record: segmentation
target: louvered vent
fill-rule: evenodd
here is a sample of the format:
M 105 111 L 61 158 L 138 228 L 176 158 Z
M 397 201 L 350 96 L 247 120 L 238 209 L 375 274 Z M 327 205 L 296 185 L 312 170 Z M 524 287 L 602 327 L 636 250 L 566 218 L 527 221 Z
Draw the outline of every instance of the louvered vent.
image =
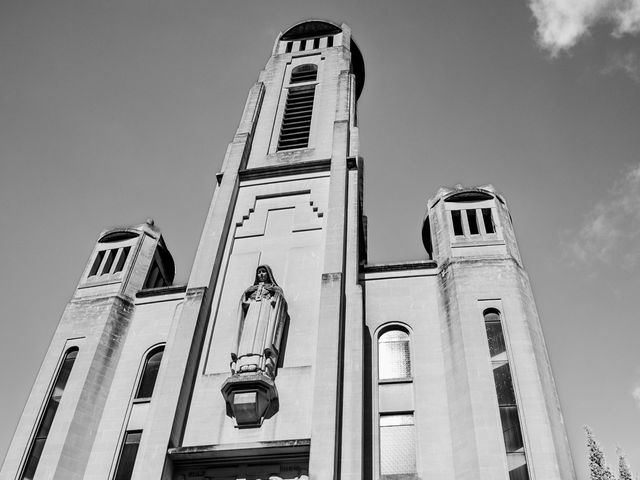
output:
M 287 97 L 278 146 L 278 150 L 282 150 L 304 148 L 308 147 L 315 91 L 315 85 L 308 85 L 289 89 Z M 317 75 L 317 66 L 308 64 L 296 67 L 291 74 L 290 84 L 316 81 Z

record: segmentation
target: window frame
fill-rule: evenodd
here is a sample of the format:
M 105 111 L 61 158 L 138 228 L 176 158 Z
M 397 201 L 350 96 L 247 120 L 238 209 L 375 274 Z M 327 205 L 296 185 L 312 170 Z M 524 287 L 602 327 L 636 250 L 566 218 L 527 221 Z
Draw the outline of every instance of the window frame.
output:
M 160 370 L 162 366 L 162 361 L 164 358 L 164 352 L 166 348 L 166 343 L 160 343 L 151 347 L 144 353 L 139 372 L 136 378 L 135 388 L 133 392 L 132 403 L 147 403 L 151 401 L 160 375 Z M 150 396 L 140 397 L 138 396 L 142 386 L 142 384 L 148 363 L 151 357 L 159 352 L 162 352 L 162 357 L 160 361 Z
M 34 478 L 41 458 L 61 404 L 65 392 L 78 357 L 80 353 L 80 349 L 78 345 L 67 345 L 59 359 L 55 369 L 55 375 L 52 377 L 38 415 L 38 419 L 35 423 L 29 441 L 28 447 L 23 458 L 19 476 L 19 480 L 24 480 L 27 473 L 27 469 L 30 465 L 32 456 L 37 440 L 43 440 L 40 454 L 33 467 L 32 477 L 25 480 L 30 480 Z M 47 434 L 44 438 L 37 436 L 48 413 L 55 391 L 66 361 L 71 353 L 75 353 L 69 369 L 68 375 L 64 383 L 64 387 L 58 398 L 58 403 L 53 412 Z
M 397 324 L 392 324 L 386 326 L 378 331 L 376 337 L 376 376 L 378 384 L 403 383 L 413 382 L 413 364 L 411 342 L 411 335 L 407 328 L 404 327 Z M 402 331 L 407 337 L 406 341 L 401 341 L 407 344 L 409 355 L 409 374 L 406 376 L 396 377 L 380 378 L 380 374 L 381 370 L 380 365 L 380 343 L 392 343 L 390 342 L 381 342 L 380 340 L 384 335 L 394 331 Z
M 445 216 L 445 220 L 449 234 L 450 241 L 452 246 L 468 245 L 475 244 L 481 245 L 490 244 L 504 244 L 503 230 L 499 214 L 499 209 L 496 200 L 497 196 L 489 199 L 468 201 L 445 200 L 444 204 Z M 471 227 L 469 223 L 469 210 L 475 211 L 475 221 L 477 229 L 477 233 L 471 233 Z M 486 227 L 486 222 L 487 218 L 485 213 L 488 209 L 491 222 L 491 227 L 494 232 L 489 232 Z M 460 226 L 462 231 L 456 234 L 454 215 L 458 215 Z
M 414 384 L 414 379 L 413 375 L 414 355 L 412 344 L 413 329 L 405 323 L 395 321 L 382 324 L 374 331 L 372 346 L 371 380 L 372 384 L 372 412 L 374 424 L 372 431 L 372 468 L 373 478 L 384 479 L 381 475 L 381 417 L 397 415 L 411 415 L 413 419 L 413 432 L 415 444 L 415 472 L 405 474 L 407 480 L 413 475 L 418 478 L 420 459 L 420 454 L 418 428 L 418 417 L 415 407 L 415 387 L 413 390 L 412 409 L 380 410 L 380 387 L 392 384 Z M 392 330 L 399 330 L 408 335 L 408 341 L 411 376 L 406 378 L 388 379 L 379 379 L 379 340 L 382 335 Z
M 144 432 L 142 429 L 135 429 L 131 430 L 126 430 L 120 442 L 120 446 L 113 471 L 112 478 L 113 480 L 117 480 L 118 474 L 120 473 L 119 470 L 122 463 L 122 457 L 125 450 L 127 444 L 126 440 L 129 435 L 138 434 L 140 435 L 139 441 L 137 443 L 136 453 L 133 458 L 133 462 L 131 470 L 131 473 L 133 473 L 137 456 L 142 439 L 142 436 Z M 131 478 L 131 475 L 128 476 Z
M 502 436 L 502 448 L 507 466 L 507 473 L 510 474 L 509 465 L 510 458 L 523 457 L 529 480 L 531 478 L 529 464 L 530 454 L 526 434 L 527 430 L 521 407 L 522 403 L 517 377 L 517 373 L 511 352 L 510 346 L 508 324 L 505 318 L 504 308 L 499 300 L 489 302 L 480 302 L 482 307 L 480 311 L 483 329 L 485 333 L 487 355 L 495 399 L 495 404 L 498 422 Z M 515 407 L 516 410 L 522 445 L 521 449 L 516 451 L 509 451 L 504 436 L 505 432 L 502 420 L 502 407 Z M 494 364 L 502 366 L 507 364 L 515 403 L 511 404 L 500 404 L 498 389 L 494 375 Z M 487 329 L 487 323 L 500 324 L 505 349 L 503 353 L 504 359 L 496 361 L 492 360 Z M 487 320 L 487 315 L 497 315 L 497 319 Z
M 293 57 L 287 66 L 282 81 L 281 92 L 269 142 L 268 155 L 295 155 L 315 148 L 318 123 L 324 115 L 321 109 L 316 108 L 322 94 L 322 66 L 324 59 L 320 53 L 313 53 L 303 57 Z M 314 98 L 312 107 L 308 141 L 306 147 L 287 148 L 281 149 L 279 144 L 289 90 L 312 86 L 314 90 Z M 291 75 L 294 70 L 299 67 L 307 64 L 316 66 L 316 77 L 315 81 L 297 82 L 291 83 Z

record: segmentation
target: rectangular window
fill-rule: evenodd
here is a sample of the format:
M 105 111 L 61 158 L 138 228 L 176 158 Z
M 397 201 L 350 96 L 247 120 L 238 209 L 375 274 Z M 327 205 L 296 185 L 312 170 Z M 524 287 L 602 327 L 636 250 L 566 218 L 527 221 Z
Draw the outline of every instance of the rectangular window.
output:
M 485 323 L 489 345 L 490 354 L 492 358 L 496 357 L 501 354 L 506 353 L 506 347 L 502 331 L 501 323 L 497 322 L 487 322 Z
M 523 443 L 522 434 L 519 421 L 517 407 L 514 405 L 506 405 L 504 406 L 500 406 L 500 413 L 505 444 L 507 453 L 521 452 L 523 448 Z
M 451 210 L 451 215 L 454 233 L 455 236 L 462 236 L 464 235 L 462 223 L 461 212 L 458 210 Z
M 93 276 L 97 275 L 99 269 L 105 254 L 105 253 L 104 249 L 103 251 L 99 251 L 96 256 L 95 259 L 88 276 Z
M 380 415 L 380 472 L 383 479 L 408 478 L 400 476 L 414 474 L 416 471 L 416 447 L 414 419 L 413 414 L 405 414 L 395 415 Z
M 476 210 L 474 209 L 469 209 L 471 210 L 466 210 L 466 213 L 469 226 L 469 230 L 471 235 L 476 235 L 480 233 L 479 231 L 476 214 Z
M 496 310 L 490 309 L 485 312 L 485 324 L 492 363 L 494 380 L 496 391 L 505 447 L 509 469 L 509 480 L 529 480 L 524 449 L 523 437 L 520 424 L 513 381 L 508 360 L 506 354 L 506 347 L 500 314 Z
M 332 47 L 333 45 L 333 36 L 329 36 L 327 39 L 327 47 Z
M 129 246 L 122 248 L 115 268 L 114 273 L 117 273 L 122 271 L 125 263 L 126 261 L 131 247 Z
M 304 51 L 306 48 L 306 42 L 308 41 L 304 40 L 301 40 L 300 44 L 300 48 L 299 51 Z
M 109 274 L 115 258 L 117 251 L 117 249 L 112 249 L 108 251 L 107 256 L 104 267 L 102 271 L 101 275 Z
M 482 211 L 482 215 L 484 223 L 485 229 L 486 234 L 491 234 L 495 233 L 495 227 L 492 218 L 491 209 L 489 208 L 483 208 Z
M 118 462 L 117 471 L 114 480 L 130 480 L 131 478 L 142 433 L 142 431 L 129 431 L 131 432 L 126 432 L 124 442 Z
M 284 150 L 302 148 L 308 148 L 315 91 L 315 86 L 295 88 L 289 89 L 286 103 L 278 145 L 278 150 Z
M 40 421 L 37 432 L 30 449 L 26 464 L 25 464 L 21 480 L 33 480 L 42 452 L 50 431 L 65 388 L 78 352 L 78 349 L 74 347 L 67 352 L 61 366 L 52 391 L 47 402 L 44 413 Z
M 293 46 L 293 42 L 289 41 L 288 43 L 287 41 L 285 53 L 291 53 L 292 51 Z
M 313 41 L 313 49 L 318 49 L 320 45 L 320 38 L 315 38 Z

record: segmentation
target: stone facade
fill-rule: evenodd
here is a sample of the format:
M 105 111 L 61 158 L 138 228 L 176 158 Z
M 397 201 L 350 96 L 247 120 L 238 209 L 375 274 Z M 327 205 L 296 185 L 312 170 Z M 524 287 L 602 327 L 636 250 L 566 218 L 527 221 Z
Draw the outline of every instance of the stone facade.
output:
M 153 222 L 101 234 L 46 355 L 0 473 L 0 479 L 195 479 L 411 479 L 491 480 L 508 479 L 566 480 L 576 478 L 540 325 L 528 278 L 521 262 L 506 202 L 491 186 L 442 189 L 429 201 L 423 231 L 427 259 L 408 263 L 368 265 L 356 107 L 364 82 L 364 63 L 348 26 L 308 20 L 279 35 L 266 66 L 250 91 L 239 127 L 227 150 L 187 285 L 172 286 L 174 263 Z M 277 345 L 278 374 L 270 377 L 278 408 L 244 429 L 230 413 L 230 406 L 251 413 L 263 394 L 230 370 L 232 344 L 239 327 L 239 300 L 263 263 L 270 266 L 287 302 L 288 315 L 282 339 Z M 41 432 L 65 353 L 77 346 L 78 354 L 46 436 Z M 152 397 L 139 399 L 138 386 L 145 379 L 148 354 L 164 347 Z M 125 440 L 136 437 L 133 469 L 124 474 Z M 33 476 L 25 473 L 33 459 L 37 437 L 46 439 Z M 230 377 L 238 380 L 237 400 L 220 392 Z M 496 344 L 490 332 L 500 331 Z

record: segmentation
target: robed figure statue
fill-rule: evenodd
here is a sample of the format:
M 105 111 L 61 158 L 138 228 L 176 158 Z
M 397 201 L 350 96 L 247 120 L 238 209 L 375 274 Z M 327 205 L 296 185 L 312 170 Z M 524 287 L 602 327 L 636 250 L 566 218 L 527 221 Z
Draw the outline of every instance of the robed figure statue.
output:
M 231 361 L 231 371 L 233 375 L 237 375 L 262 373 L 273 380 L 276 375 L 282 339 L 288 317 L 287 306 L 282 289 L 276 282 L 271 269 L 268 265 L 260 265 L 257 269 L 253 285 L 246 289 L 242 295 L 238 310 L 238 327 L 236 337 L 232 344 Z

